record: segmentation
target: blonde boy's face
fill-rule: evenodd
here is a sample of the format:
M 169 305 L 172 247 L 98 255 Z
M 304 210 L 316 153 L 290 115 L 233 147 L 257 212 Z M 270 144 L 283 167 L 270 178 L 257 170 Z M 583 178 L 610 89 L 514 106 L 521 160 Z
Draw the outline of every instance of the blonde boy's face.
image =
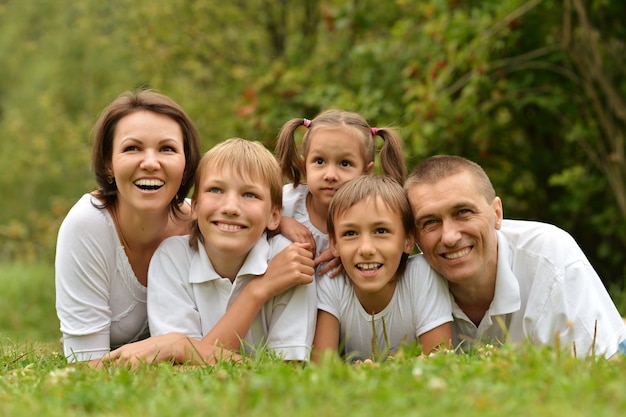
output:
M 414 245 L 413 239 L 405 232 L 400 214 L 394 212 L 379 198 L 368 198 L 359 202 L 335 218 L 335 236 L 331 240 L 331 247 L 335 255 L 340 257 L 344 269 L 349 276 L 354 285 L 356 293 L 360 300 L 374 296 L 387 298 L 392 296 L 395 286 L 395 278 L 403 253 L 410 253 Z
M 192 203 L 192 207 L 204 240 L 204 246 L 209 258 L 218 271 L 217 266 L 222 263 L 237 264 L 242 265 L 249 252 L 258 241 L 266 229 L 275 230 L 279 225 L 281 214 L 280 208 L 272 206 L 269 186 L 262 180 L 253 180 L 249 178 L 244 178 L 232 169 L 217 169 L 213 167 L 208 167 L 200 179 L 196 197 Z

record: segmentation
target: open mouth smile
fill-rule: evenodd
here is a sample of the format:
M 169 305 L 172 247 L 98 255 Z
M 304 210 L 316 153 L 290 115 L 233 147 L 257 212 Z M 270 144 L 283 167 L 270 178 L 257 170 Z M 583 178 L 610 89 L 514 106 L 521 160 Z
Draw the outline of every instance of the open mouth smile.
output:
M 166 182 L 156 179 L 141 179 L 134 182 L 134 184 L 139 188 L 143 190 L 157 190 L 161 188 L 165 183 Z
M 360 271 L 365 275 L 373 275 L 381 268 L 383 264 L 377 263 L 358 263 L 360 264 L 356 264 L 356 268 Z
M 240 225 L 233 224 L 216 221 L 212 223 L 215 224 L 219 229 L 231 232 L 239 231 L 245 229 L 245 227 Z
M 452 260 L 457 259 L 464 256 L 470 252 L 472 247 L 468 247 L 463 249 L 456 252 L 448 253 L 441 254 L 441 257 L 448 260 Z

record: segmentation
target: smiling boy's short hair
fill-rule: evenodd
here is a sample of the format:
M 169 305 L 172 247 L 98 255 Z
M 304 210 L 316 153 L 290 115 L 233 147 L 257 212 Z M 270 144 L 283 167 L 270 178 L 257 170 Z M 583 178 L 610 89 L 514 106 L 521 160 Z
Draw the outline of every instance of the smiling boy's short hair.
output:
M 280 167 L 274 155 L 260 142 L 246 140 L 241 138 L 230 138 L 216 145 L 204 154 L 199 163 L 195 178 L 194 189 L 192 200 L 196 200 L 205 174 L 209 167 L 221 171 L 228 168 L 234 173 L 249 181 L 266 185 L 270 192 L 270 201 L 273 208 L 282 209 L 282 202 L 283 180 Z M 196 250 L 198 240 L 204 241 L 196 220 L 193 220 L 190 244 Z
M 392 212 L 396 213 L 400 216 L 404 230 L 407 236 L 414 239 L 416 235 L 416 227 L 411 206 L 406 193 L 402 186 L 395 180 L 389 176 L 381 175 L 362 175 L 343 184 L 335 194 L 329 206 L 327 221 L 327 229 L 330 240 L 336 241 L 336 237 L 335 220 L 344 213 L 356 204 L 362 201 L 380 199 Z M 409 254 L 405 254 L 402 259 L 396 276 L 401 276 L 404 270 L 407 258 Z

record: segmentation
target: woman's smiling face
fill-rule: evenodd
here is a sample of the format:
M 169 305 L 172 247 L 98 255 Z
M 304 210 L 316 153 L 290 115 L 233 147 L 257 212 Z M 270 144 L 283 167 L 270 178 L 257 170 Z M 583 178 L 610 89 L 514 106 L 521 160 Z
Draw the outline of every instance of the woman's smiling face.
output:
M 141 110 L 132 113 L 120 119 L 116 126 L 113 141 L 111 161 L 108 168 L 110 175 L 114 177 L 118 192 L 118 204 L 139 211 L 158 211 L 169 210 L 170 204 L 180 187 L 186 163 L 182 130 L 177 122 L 170 117 L 149 111 Z

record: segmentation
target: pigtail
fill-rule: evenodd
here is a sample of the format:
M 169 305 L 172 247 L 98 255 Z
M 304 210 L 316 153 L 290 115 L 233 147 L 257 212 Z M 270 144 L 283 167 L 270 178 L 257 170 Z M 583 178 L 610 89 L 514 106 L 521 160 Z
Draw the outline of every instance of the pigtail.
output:
M 384 143 L 381 149 L 379 158 L 381 167 L 383 173 L 399 182 L 400 184 L 404 184 L 406 177 L 406 165 L 404 156 L 402 140 L 399 134 L 394 130 L 390 128 L 372 128 L 372 133 L 381 137 Z
M 295 133 L 298 127 L 305 125 L 306 127 L 308 119 L 298 118 L 294 118 L 284 124 L 279 133 L 276 146 L 276 156 L 280 165 L 283 177 L 286 177 L 293 185 L 295 189 L 300 183 L 301 179 L 304 175 L 304 167 L 295 142 Z

